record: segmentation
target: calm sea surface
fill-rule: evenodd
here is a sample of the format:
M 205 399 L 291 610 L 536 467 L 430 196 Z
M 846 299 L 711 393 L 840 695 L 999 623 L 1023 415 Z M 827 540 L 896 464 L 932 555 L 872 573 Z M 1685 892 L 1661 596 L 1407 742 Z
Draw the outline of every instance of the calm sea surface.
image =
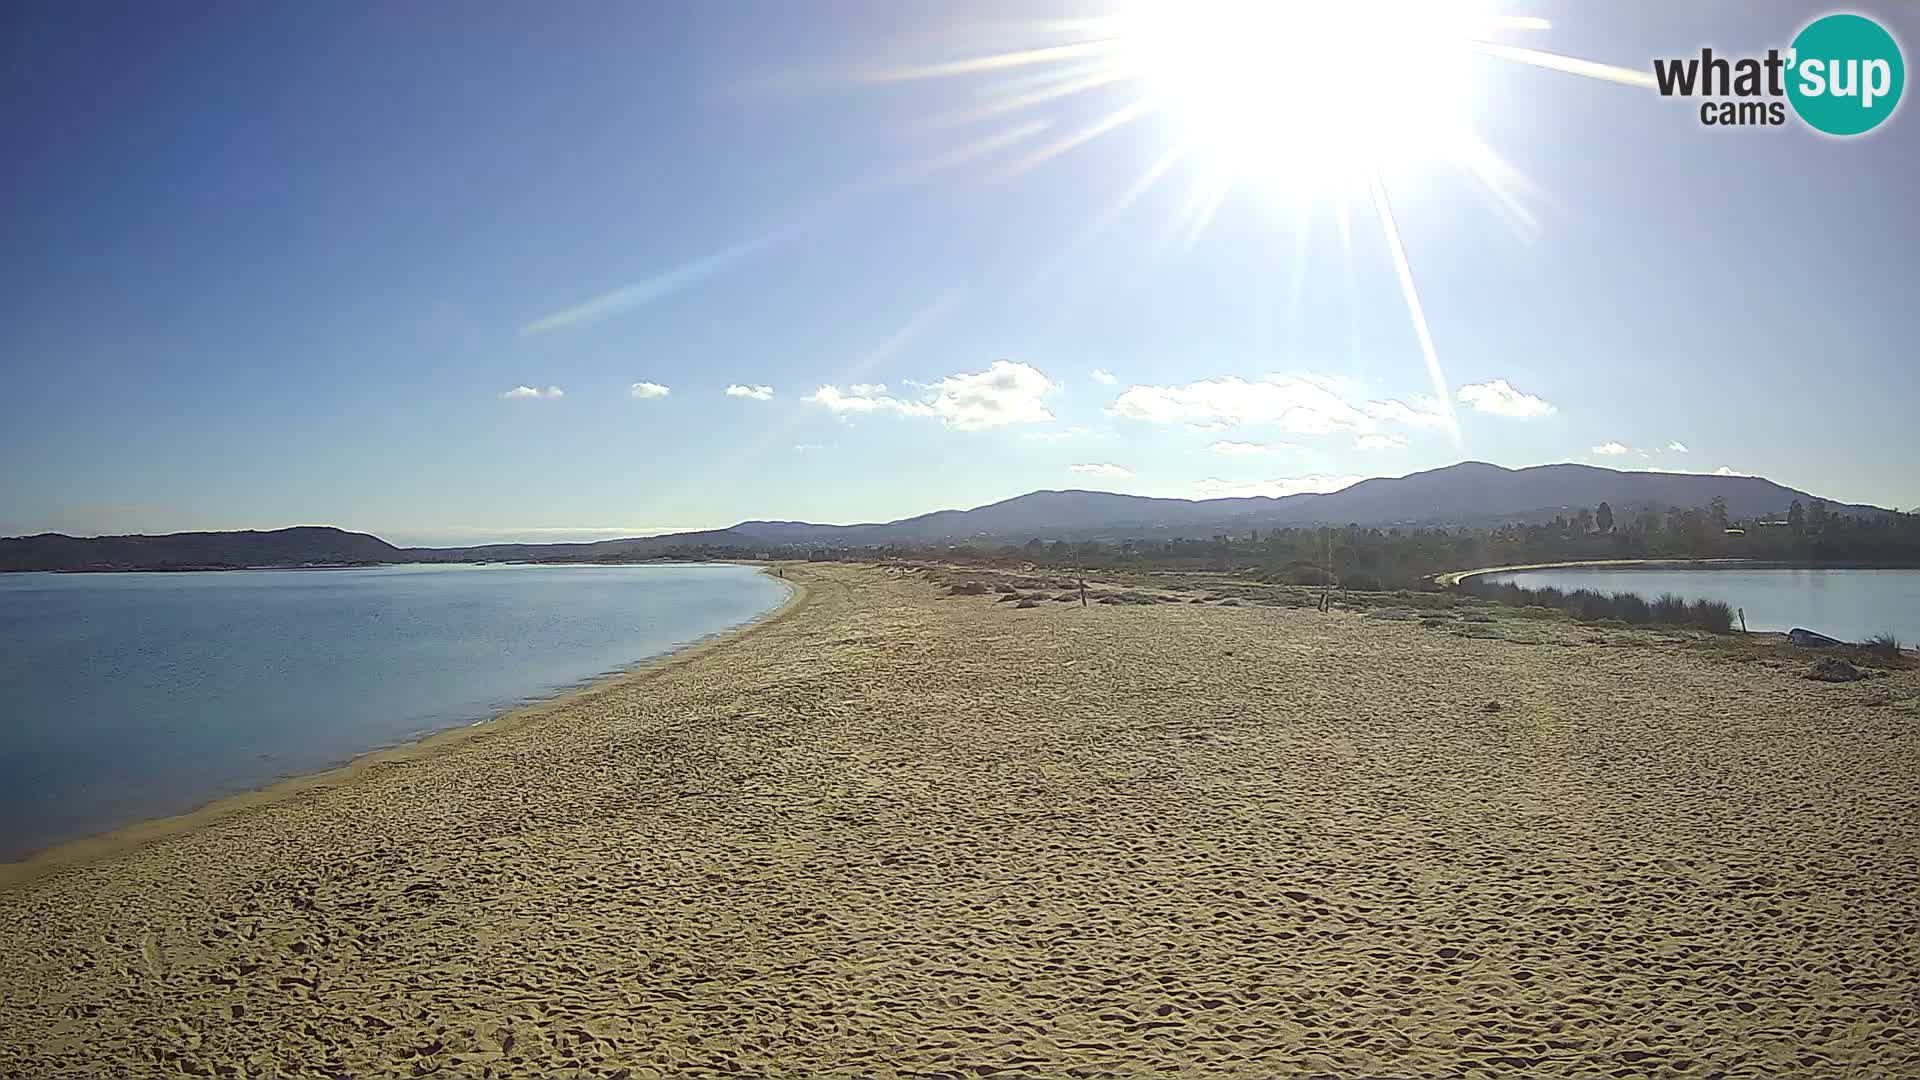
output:
M 140 819 L 183 812 L 206 801 L 489 716 L 740 624 L 780 604 L 786 587 L 748 566 L 399 567 L 328 571 L 89 574 L 0 574 L 0 860 Z
M 1669 592 L 1691 599 L 1717 599 L 1744 610 L 1749 630 L 1783 631 L 1800 626 L 1843 640 L 1859 641 L 1883 632 L 1893 632 L 1908 646 L 1920 640 L 1920 570 L 1808 570 L 1804 569 L 1696 570 L 1568 568 L 1488 575 L 1493 582 L 1509 581 L 1531 589 L 1551 586 L 1566 590 L 1585 588 L 1604 593 L 1631 592 L 1650 600 Z

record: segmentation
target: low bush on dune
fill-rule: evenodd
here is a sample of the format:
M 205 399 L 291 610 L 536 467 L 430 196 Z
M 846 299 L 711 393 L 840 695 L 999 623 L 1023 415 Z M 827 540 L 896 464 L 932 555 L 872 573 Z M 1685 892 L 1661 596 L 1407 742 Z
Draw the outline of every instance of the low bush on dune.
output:
M 1651 607 L 1646 600 L 1636 594 L 1625 592 L 1617 592 L 1612 595 L 1612 600 L 1616 617 L 1631 625 L 1646 625 L 1653 621 Z
M 1715 633 L 1730 633 L 1733 627 L 1734 613 L 1732 607 L 1724 602 L 1711 600 L 1696 600 L 1689 607 L 1689 620 L 1690 624 Z
M 1557 608 L 1584 622 L 1624 627 L 1660 624 L 1694 627 L 1716 633 L 1731 633 L 1735 614 L 1727 603 L 1713 600 L 1690 601 L 1668 593 L 1651 602 L 1626 591 L 1608 595 L 1584 588 L 1566 592 L 1552 588 L 1530 589 L 1510 583 L 1479 585 L 1469 582 L 1467 589 L 1480 598 L 1519 608 L 1518 614 L 1532 618 L 1549 618 Z
M 949 590 L 949 595 L 982 595 L 988 592 L 987 586 L 979 582 L 966 582 L 954 585 Z
M 1655 621 L 1663 623 L 1684 623 L 1687 609 L 1687 603 L 1684 598 L 1672 593 L 1666 593 L 1657 598 L 1650 607 Z
M 1873 652 L 1889 658 L 1897 658 L 1901 656 L 1902 645 L 1897 636 L 1890 632 L 1885 632 L 1869 638 L 1865 643 L 1866 647 Z
M 1568 594 L 1565 599 L 1565 606 L 1573 613 L 1576 618 L 1588 621 L 1597 621 L 1613 617 L 1614 609 L 1611 598 L 1591 590 L 1581 589 Z

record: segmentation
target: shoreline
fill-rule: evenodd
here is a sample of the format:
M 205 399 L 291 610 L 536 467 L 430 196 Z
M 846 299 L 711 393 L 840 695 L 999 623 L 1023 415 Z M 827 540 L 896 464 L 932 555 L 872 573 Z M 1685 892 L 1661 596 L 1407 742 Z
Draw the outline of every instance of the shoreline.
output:
M 803 607 L 809 596 L 808 588 L 793 578 L 766 574 L 773 564 L 746 562 L 786 587 L 787 594 L 780 604 L 746 622 L 660 654 L 635 661 L 627 667 L 557 691 L 489 717 L 434 731 L 403 743 L 366 751 L 325 769 L 283 777 L 244 792 L 217 797 L 183 813 L 144 819 L 83 837 L 61 841 L 16 860 L 0 862 L 0 892 L 16 888 L 57 872 L 90 865 L 161 840 L 194 831 L 230 816 L 352 782 L 379 767 L 436 756 L 475 740 L 516 730 L 566 706 L 611 693 L 783 621 Z
M 226 573 L 272 571 L 341 571 L 423 566 L 474 567 L 495 566 L 610 567 L 662 565 L 764 565 L 760 559 L 690 558 L 651 557 L 633 561 L 555 561 L 520 559 L 455 560 L 416 560 L 350 563 L 258 564 L 236 565 L 231 564 L 94 566 L 59 568 L 0 568 L 0 574 L 24 574 L 39 573 L 69 575 L 142 573 Z
M 1589 560 L 1509 565 L 1448 572 L 1435 575 L 1433 580 L 1436 585 L 1453 589 L 1470 578 L 1491 574 L 1554 569 L 1569 569 L 1594 567 L 1730 569 L 1740 567 L 1767 567 L 1768 561 L 1737 558 L 1703 559 L 1679 558 L 1635 558 L 1635 559 Z
M 1920 570 L 1920 563 L 1905 561 L 1877 562 L 1844 560 L 1817 564 L 1785 560 L 1746 558 L 1701 558 L 1655 557 L 1647 558 L 1604 560 L 1580 560 L 1490 567 L 1440 573 L 1431 577 L 1435 584 L 1451 588 L 1470 578 L 1489 574 L 1552 569 L 1568 569 L 1593 567 L 1664 568 L 1710 570 L 1752 569 L 1757 570 L 1887 570 Z
M 1841 685 L 1807 679 L 1807 657 L 1496 612 L 1493 622 L 1381 620 L 1254 602 L 1145 605 L 1014 604 L 951 589 L 949 573 L 918 568 L 785 563 L 806 596 L 751 628 L 544 709 L 488 739 L 379 768 L 0 894 L 0 1075 L 597 1076 L 1141 1074 L 1558 1077 L 1641 1074 L 1920 1075 L 1920 971 L 1900 949 L 1861 952 L 1861 940 L 1920 941 L 1911 885 L 1920 849 L 1920 670 Z

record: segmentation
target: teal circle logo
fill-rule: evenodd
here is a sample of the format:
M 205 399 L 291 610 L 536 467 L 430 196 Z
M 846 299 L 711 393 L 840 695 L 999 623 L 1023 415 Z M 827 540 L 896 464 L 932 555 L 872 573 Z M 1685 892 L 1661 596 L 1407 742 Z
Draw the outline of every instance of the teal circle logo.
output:
M 1807 25 L 1794 39 L 1790 56 L 1787 94 L 1796 113 L 1812 128 L 1833 136 L 1854 136 L 1870 131 L 1891 116 L 1899 102 L 1904 85 L 1904 61 L 1898 44 L 1889 32 L 1873 20 L 1856 14 L 1844 13 L 1824 16 Z

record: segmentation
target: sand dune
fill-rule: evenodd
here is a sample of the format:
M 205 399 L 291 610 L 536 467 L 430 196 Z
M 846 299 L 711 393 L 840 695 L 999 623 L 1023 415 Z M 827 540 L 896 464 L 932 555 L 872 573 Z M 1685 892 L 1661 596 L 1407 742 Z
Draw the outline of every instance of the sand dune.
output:
M 537 717 L 212 815 L 196 828 L 10 886 L 0 897 L 0 1071 L 8 1075 L 1135 1076 L 1914 1076 L 1920 1059 L 1920 675 L 1833 686 L 1676 645 L 1605 646 L 1544 627 L 1528 644 L 1337 612 L 1249 606 L 1010 604 L 860 567 L 808 567 L 808 598 L 791 615 L 735 641 L 547 708 Z

